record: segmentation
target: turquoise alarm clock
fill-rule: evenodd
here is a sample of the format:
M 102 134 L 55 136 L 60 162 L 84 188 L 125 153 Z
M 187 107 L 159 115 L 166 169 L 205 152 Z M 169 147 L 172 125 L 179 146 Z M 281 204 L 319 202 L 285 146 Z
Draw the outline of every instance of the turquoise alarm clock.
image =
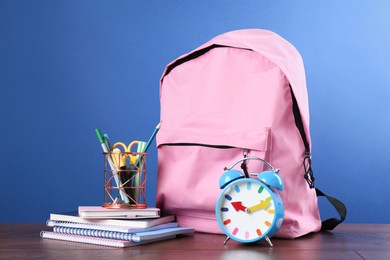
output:
M 283 202 L 278 192 L 283 190 L 284 186 L 283 182 L 279 174 L 279 169 L 273 168 L 271 164 L 261 158 L 255 157 L 246 157 L 233 164 L 230 168 L 226 168 L 220 179 L 219 185 L 222 190 L 216 202 L 216 217 L 218 224 L 221 229 L 227 236 L 224 245 L 230 238 L 236 241 L 245 243 L 256 242 L 262 239 L 266 240 L 271 247 L 273 245 L 270 239 L 279 229 L 282 224 L 284 216 L 284 207 Z M 254 174 L 252 178 L 247 177 L 240 171 L 233 169 L 234 166 L 246 160 L 257 160 L 263 162 L 271 169 L 258 174 Z

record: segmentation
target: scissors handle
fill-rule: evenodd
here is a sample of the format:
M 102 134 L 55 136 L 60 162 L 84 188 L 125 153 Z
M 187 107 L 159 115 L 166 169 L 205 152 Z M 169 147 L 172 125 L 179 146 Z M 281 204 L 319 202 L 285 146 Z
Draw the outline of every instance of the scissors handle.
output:
M 131 152 L 132 152 L 132 149 L 134 145 L 138 145 L 140 141 L 136 140 L 132 141 L 128 146 L 128 151 Z M 137 152 L 137 149 L 136 150 Z
M 140 141 L 136 140 L 134 140 L 127 146 L 126 144 L 122 142 L 118 142 L 113 145 L 113 148 L 122 147 L 125 153 L 129 153 L 128 155 L 130 159 L 130 163 L 134 165 L 136 163 L 137 159 L 137 157 L 135 155 L 131 154 L 130 153 L 138 151 L 132 151 L 133 146 L 138 145 Z
M 132 141 L 128 146 L 128 151 L 131 152 L 132 152 L 132 150 L 133 146 L 137 145 L 136 153 L 137 152 L 138 152 L 139 145 L 140 141 L 136 140 Z M 133 165 L 135 165 L 138 158 L 138 156 L 135 156 L 131 154 L 130 157 L 130 163 Z
M 129 150 L 127 146 L 122 142 L 117 142 L 112 146 L 113 150 L 115 148 L 122 147 L 124 151 L 125 152 L 129 152 Z

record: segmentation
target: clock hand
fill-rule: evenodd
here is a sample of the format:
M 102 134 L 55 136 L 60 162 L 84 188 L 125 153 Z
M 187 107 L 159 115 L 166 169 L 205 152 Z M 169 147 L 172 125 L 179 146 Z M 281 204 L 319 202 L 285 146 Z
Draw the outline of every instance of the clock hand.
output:
M 258 211 L 256 210 L 265 209 L 263 210 L 267 209 L 270 204 L 270 201 L 262 200 L 261 199 L 260 203 L 257 204 L 248 208 L 249 212 Z
M 241 210 L 241 211 L 246 212 L 248 212 L 248 208 L 247 208 L 244 206 L 243 206 L 241 201 L 237 201 L 235 202 L 231 202 L 232 205 L 237 212 Z

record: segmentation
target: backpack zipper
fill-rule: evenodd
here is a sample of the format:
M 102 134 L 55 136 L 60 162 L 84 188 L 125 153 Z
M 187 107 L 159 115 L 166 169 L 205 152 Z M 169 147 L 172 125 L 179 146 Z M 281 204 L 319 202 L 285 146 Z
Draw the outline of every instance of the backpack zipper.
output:
M 223 149 L 227 149 L 238 148 L 236 147 L 224 145 L 211 145 L 207 144 L 191 143 L 168 143 L 163 145 L 172 146 L 199 146 L 211 148 Z

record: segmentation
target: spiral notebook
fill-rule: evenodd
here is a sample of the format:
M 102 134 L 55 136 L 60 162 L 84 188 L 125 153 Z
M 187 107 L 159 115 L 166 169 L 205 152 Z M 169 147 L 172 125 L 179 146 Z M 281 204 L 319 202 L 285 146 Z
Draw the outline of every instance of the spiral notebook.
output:
M 167 228 L 177 227 L 179 223 L 175 222 L 172 222 L 160 224 L 157 225 L 144 228 L 136 227 L 130 227 L 115 225 L 106 225 L 91 223 L 82 223 L 63 221 L 48 220 L 45 224 L 49 227 L 63 227 L 83 229 L 84 229 L 111 231 L 127 233 L 134 233 L 142 231 L 149 231 Z
M 58 240 L 65 241 L 83 243 L 97 245 L 115 247 L 124 248 L 122 247 L 127 247 L 144 244 L 145 243 L 149 243 L 167 239 L 176 237 L 175 236 L 175 235 L 158 239 L 156 239 L 152 241 L 140 242 L 136 242 L 125 240 L 112 239 L 104 238 L 92 237 L 76 235 L 59 233 L 48 231 L 41 231 L 40 235 L 42 238 Z
M 135 245 L 139 245 L 145 243 L 149 243 L 166 239 L 174 238 L 177 235 L 195 233 L 193 228 L 178 227 L 168 228 L 152 231 L 147 231 L 135 233 L 128 233 L 108 231 L 63 227 L 54 227 L 53 231 L 41 231 L 40 236 L 44 238 L 77 242 L 84 243 L 117 247 L 127 247 Z
M 135 242 L 139 242 L 150 241 L 155 239 L 164 238 L 173 235 L 191 233 L 195 232 L 193 228 L 177 227 L 172 227 L 166 228 L 150 231 L 140 231 L 132 233 L 119 232 L 102 230 L 98 230 L 78 228 L 62 227 L 55 226 L 53 229 L 54 232 L 59 233 L 77 235 L 92 237 L 110 238 L 111 239 L 127 240 Z

